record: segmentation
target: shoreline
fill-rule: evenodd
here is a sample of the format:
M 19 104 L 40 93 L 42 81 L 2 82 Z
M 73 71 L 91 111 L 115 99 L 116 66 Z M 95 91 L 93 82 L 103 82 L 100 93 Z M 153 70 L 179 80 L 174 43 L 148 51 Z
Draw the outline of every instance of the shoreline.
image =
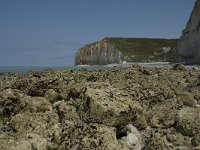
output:
M 140 67 L 149 68 L 159 68 L 166 67 L 171 68 L 175 65 L 178 64 L 182 64 L 188 69 L 197 68 L 195 69 L 199 68 L 200 64 L 189 63 L 181 62 L 182 63 L 174 62 L 128 62 L 124 64 L 117 64 L 99 65 L 90 65 L 66 66 L 27 66 L 0 66 L 0 76 L 6 75 L 10 75 L 18 73 L 22 74 L 26 74 L 29 72 L 42 72 L 46 70 L 52 70 L 50 69 L 57 70 L 80 70 L 84 69 L 89 70 L 108 70 L 124 68 L 128 68 L 134 65 L 139 65 Z

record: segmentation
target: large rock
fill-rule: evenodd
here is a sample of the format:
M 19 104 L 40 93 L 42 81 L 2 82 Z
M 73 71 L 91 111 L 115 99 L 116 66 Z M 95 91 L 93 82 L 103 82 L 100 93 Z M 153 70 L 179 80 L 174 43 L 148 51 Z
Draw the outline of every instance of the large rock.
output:
M 124 93 L 117 89 L 112 87 L 113 86 L 107 86 L 107 88 L 105 88 L 97 89 L 98 84 L 93 84 L 94 88 L 87 88 L 87 89 L 84 96 L 83 95 L 83 99 L 79 99 L 75 98 L 77 105 L 79 105 L 77 111 L 81 117 L 81 118 L 87 122 L 98 123 L 102 123 L 111 126 L 120 125 L 124 125 L 128 122 L 126 121 L 132 122 L 140 128 L 144 128 L 147 126 L 145 112 L 141 107 L 139 103 L 128 96 L 124 96 Z
M 182 134 L 190 136 L 193 136 L 198 134 L 200 130 L 200 125 L 199 127 L 200 121 L 200 116 L 199 118 L 200 110 L 199 108 L 193 108 L 188 107 L 181 109 L 178 113 L 178 115 L 176 121 L 176 127 Z
M 18 114 L 12 117 L 10 121 L 11 126 L 15 129 L 17 133 L 28 133 L 32 132 L 37 133 L 42 136 L 47 138 L 51 135 L 52 135 L 56 132 L 58 132 L 59 127 L 58 116 L 56 113 L 52 112 L 46 112 L 44 113 L 28 113 Z
M 200 62 L 200 25 L 200 0 L 197 0 L 194 7 L 189 20 L 185 29 L 183 30 L 182 35 L 179 42 L 178 46 L 177 53 L 180 58 L 181 61 L 192 62 Z
M 87 45 L 79 50 L 76 54 L 75 59 L 75 65 L 86 65 L 84 64 L 91 65 L 104 65 L 114 63 L 119 63 L 122 57 L 122 53 L 119 51 L 117 49 L 114 45 L 110 43 L 106 40 L 102 40 L 102 41 L 95 43 Z

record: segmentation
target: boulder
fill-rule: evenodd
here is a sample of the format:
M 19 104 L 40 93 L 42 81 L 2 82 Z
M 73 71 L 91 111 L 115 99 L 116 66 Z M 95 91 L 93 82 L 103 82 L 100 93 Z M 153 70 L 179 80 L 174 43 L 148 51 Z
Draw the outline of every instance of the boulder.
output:
M 60 95 L 54 90 L 52 89 L 50 89 L 46 91 L 44 95 L 44 96 L 49 102 L 53 104 L 54 103 L 60 99 Z
M 46 98 L 42 97 L 34 97 L 27 96 L 23 97 L 20 101 L 21 103 L 21 107 L 31 112 L 39 112 L 52 111 L 52 105 Z
M 193 136 L 199 133 L 200 133 L 200 125 L 199 127 L 200 121 L 200 115 L 199 117 L 200 112 L 200 108 L 193 108 L 189 107 L 185 107 L 180 110 L 179 110 L 176 120 L 176 126 L 177 130 L 179 130 L 182 134 L 190 136 Z

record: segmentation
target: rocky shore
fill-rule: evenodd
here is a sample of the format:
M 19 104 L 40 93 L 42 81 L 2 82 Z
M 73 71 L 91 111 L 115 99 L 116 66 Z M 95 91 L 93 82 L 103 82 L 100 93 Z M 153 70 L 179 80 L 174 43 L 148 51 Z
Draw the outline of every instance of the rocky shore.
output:
M 162 150 L 169 149 L 184 150 L 188 149 L 199 150 L 200 146 L 200 73 L 199 69 L 188 70 L 182 65 L 176 65 L 172 68 L 163 67 L 161 68 L 144 68 L 134 65 L 128 68 L 115 69 L 108 71 L 92 71 L 82 70 L 78 71 L 66 70 L 46 70 L 40 73 L 32 72 L 24 75 L 18 74 L 12 74 L 3 76 L 0 80 L 0 150 L 58 150 L 70 149 L 74 150 L 85 149 L 110 150 L 138 150 L 142 149 L 147 150 Z

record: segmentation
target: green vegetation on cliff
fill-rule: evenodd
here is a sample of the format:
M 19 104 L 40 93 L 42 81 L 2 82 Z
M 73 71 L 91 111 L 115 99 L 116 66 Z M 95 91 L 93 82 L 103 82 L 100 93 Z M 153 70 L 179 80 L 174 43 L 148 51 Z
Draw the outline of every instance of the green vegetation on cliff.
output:
M 106 38 L 106 40 L 107 40 L 116 46 L 117 49 L 122 52 L 123 55 L 125 60 L 130 61 L 172 61 L 175 59 L 178 40 L 179 39 L 163 39 L 145 38 Z

